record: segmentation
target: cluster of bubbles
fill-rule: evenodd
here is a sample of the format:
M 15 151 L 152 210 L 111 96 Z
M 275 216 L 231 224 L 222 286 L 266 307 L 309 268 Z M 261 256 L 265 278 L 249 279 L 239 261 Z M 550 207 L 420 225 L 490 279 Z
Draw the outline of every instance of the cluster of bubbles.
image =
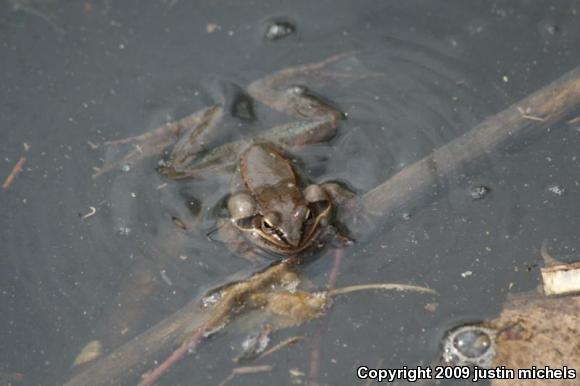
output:
M 474 201 L 483 199 L 491 190 L 488 186 L 479 185 L 477 186 L 470 187 L 469 194 L 472 200 L 474 200 Z

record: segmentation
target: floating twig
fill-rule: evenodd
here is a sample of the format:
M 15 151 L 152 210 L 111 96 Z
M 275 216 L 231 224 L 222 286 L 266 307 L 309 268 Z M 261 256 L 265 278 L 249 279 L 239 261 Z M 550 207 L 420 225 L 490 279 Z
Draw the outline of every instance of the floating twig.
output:
M 327 284 L 328 290 L 327 292 L 330 297 L 361 291 L 376 290 L 385 290 L 408 291 L 438 295 L 438 293 L 430 288 L 412 285 L 393 283 L 382 283 L 355 285 L 338 288 L 334 288 L 337 280 L 342 254 L 342 250 L 337 250 L 334 263 L 329 275 Z M 328 323 L 328 318 L 326 318 L 317 332 L 315 337 L 311 354 L 309 381 L 309 385 L 318 385 L 318 379 L 320 370 L 321 352 L 322 343 Z
M 293 344 L 306 338 L 303 336 L 293 336 L 279 343 L 267 350 L 258 357 L 259 358 L 263 358 L 276 352 L 285 347 Z
M 92 206 L 89 207 L 89 212 L 81 216 L 81 219 L 85 219 L 90 217 L 94 215 L 96 212 L 96 208 Z
M 325 333 L 328 328 L 328 322 L 329 318 L 325 316 L 314 337 L 310 359 L 310 365 L 308 381 L 308 386 L 313 386 L 318 385 L 318 380 L 320 371 L 321 353 L 321 348 Z M 327 287 L 328 291 L 332 291 L 335 287 L 339 272 L 340 265 L 342 260 L 343 254 L 342 250 L 338 249 L 335 253 L 333 264 L 328 276 L 327 283 Z
M 411 285 L 392 283 L 379 283 L 377 284 L 372 284 L 354 285 L 331 290 L 329 291 L 329 295 L 333 296 L 355 292 L 360 291 L 374 290 L 378 289 L 383 290 L 409 291 L 414 292 L 425 293 L 437 295 L 438 294 L 435 290 L 425 287 Z
M 258 373 L 269 372 L 274 368 L 270 365 L 260 365 L 258 366 L 249 366 L 239 367 L 232 369 L 230 375 L 221 382 L 218 386 L 224 386 L 238 375 L 254 374 Z
M 525 119 L 541 122 L 545 122 L 549 117 L 549 116 L 545 118 L 540 117 L 527 114 L 522 108 L 518 106 L 517 108 L 520 113 L 521 113 L 521 117 Z
M 27 160 L 26 157 L 21 157 L 5 180 L 2 186 L 4 190 L 8 189 L 12 184 L 15 178 L 21 171 L 23 166 Z
M 247 280 L 233 283 L 222 290 L 221 298 L 214 307 L 211 314 L 208 319 L 192 332 L 175 351 L 158 366 L 144 375 L 138 386 L 151 386 L 174 365 L 182 359 L 186 353 L 193 351 L 204 338 L 209 336 L 220 330 L 228 324 L 236 313 L 242 311 L 244 307 L 244 303 L 253 295 L 261 289 L 275 284 L 291 272 L 291 268 L 300 260 L 291 257 L 252 276 Z

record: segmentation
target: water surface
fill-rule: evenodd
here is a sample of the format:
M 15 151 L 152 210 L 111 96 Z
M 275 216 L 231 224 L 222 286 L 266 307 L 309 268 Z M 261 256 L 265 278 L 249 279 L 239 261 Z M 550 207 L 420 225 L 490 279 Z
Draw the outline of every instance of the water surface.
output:
M 332 143 L 304 151 L 300 159 L 310 177 L 317 181 L 340 179 L 361 193 L 579 64 L 580 25 L 577 1 L 407 1 L 403 2 L 349 1 L 252 2 L 172 1 L 84 2 L 14 0 L 0 4 L 0 54 L 3 78 L 0 94 L 0 178 L 4 178 L 22 155 L 28 160 L 10 188 L 0 192 L 0 373 L 22 373 L 25 385 L 61 384 L 68 376 L 73 359 L 87 341 L 101 338 L 120 298 L 140 266 L 155 279 L 154 292 L 145 297 L 143 319 L 125 338 L 145 329 L 233 273 L 248 267 L 248 262 L 230 253 L 224 245 L 203 237 L 215 221 L 216 203 L 227 193 L 227 178 L 190 182 L 168 182 L 155 172 L 156 157 L 92 180 L 93 169 L 115 153 L 92 144 L 141 133 L 206 106 L 225 101 L 251 81 L 287 66 L 317 61 L 335 53 L 354 50 L 353 69 L 383 73 L 378 79 L 334 83 L 316 90 L 349 114 Z M 532 290 L 538 283 L 539 246 L 545 238 L 555 255 L 577 255 L 578 181 L 580 130 L 561 122 L 544 135 L 533 136 L 463 168 L 440 182 L 445 188 L 422 205 L 378 224 L 365 239 L 345 251 L 337 285 L 400 281 L 434 288 L 441 294 L 437 299 L 415 294 L 367 292 L 338 298 L 325 322 L 317 321 L 273 335 L 275 343 L 291 335 L 305 335 L 310 338 L 257 363 L 274 365 L 272 372 L 237 379 L 238 384 L 288 384 L 294 379 L 288 369 L 309 373 L 312 338 L 326 322 L 320 383 L 332 385 L 354 384 L 357 365 L 399 367 L 434 361 L 445 330 L 458 324 L 494 316 L 508 294 Z M 232 370 L 242 336 L 228 332 L 211 340 L 164 378 L 161 384 L 219 384 Z M 224 133 L 226 137 L 247 136 L 291 119 L 257 105 L 255 122 L 240 122 L 239 131 Z M 303 269 L 306 277 L 323 287 L 334 253 L 330 250 Z M 263 34 L 272 17 L 294 22 L 296 33 L 271 42 Z M 171 216 L 176 216 L 202 230 L 197 234 L 177 231 Z M 480 184 L 491 188 L 491 193 L 478 202 L 470 199 L 469 189 Z M 556 185 L 565 189 L 561 196 L 548 189 Z M 424 309 L 431 302 L 438 302 L 435 312 Z M 93 206 L 96 215 L 83 219 Z

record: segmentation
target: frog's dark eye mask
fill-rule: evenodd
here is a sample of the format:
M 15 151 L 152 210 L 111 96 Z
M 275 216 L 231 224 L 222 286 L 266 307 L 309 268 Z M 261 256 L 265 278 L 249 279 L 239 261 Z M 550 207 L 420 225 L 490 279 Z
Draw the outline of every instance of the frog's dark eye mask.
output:
M 269 243 L 273 244 L 280 248 L 287 249 L 291 247 L 280 230 L 272 224 L 261 214 L 257 213 L 247 217 L 233 221 L 237 228 L 244 232 L 253 232 Z M 332 206 L 330 201 L 325 199 L 309 203 L 308 208 L 308 212 L 303 225 L 303 236 L 301 242 L 302 245 L 307 245 L 315 235 L 317 230 L 323 221 L 329 217 L 332 210 Z

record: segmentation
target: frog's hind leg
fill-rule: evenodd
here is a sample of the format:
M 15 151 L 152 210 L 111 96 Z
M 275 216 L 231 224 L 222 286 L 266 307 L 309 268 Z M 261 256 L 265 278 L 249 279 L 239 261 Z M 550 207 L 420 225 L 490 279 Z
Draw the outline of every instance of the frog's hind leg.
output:
M 354 56 L 354 52 L 344 52 L 332 56 L 318 62 L 282 69 L 252 83 L 248 87 L 248 93 L 255 99 L 280 112 L 300 118 L 313 118 L 330 115 L 336 118 L 343 116 L 341 112 L 306 88 L 305 85 L 327 84 L 346 79 L 357 80 L 371 77 L 382 76 L 382 74 L 365 71 L 356 72 L 348 62 Z M 345 70 L 329 69 L 328 66 L 345 61 Z
M 287 148 L 299 148 L 306 145 L 324 142 L 329 140 L 335 136 L 337 131 L 336 121 L 332 120 L 322 119 L 320 120 L 288 123 L 277 126 L 263 133 L 257 137 L 257 141 L 272 142 Z
M 219 106 L 211 106 L 196 112 L 176 121 L 171 122 L 143 134 L 122 139 L 108 141 L 103 144 L 106 146 L 112 146 L 133 145 L 134 149 L 128 152 L 126 155 L 119 159 L 107 162 L 100 168 L 96 172 L 92 177 L 97 177 L 118 167 L 125 164 L 133 164 L 138 162 L 143 159 L 160 154 L 168 147 L 175 143 L 177 138 L 182 138 L 177 142 L 176 149 L 179 145 L 179 154 L 186 154 L 190 156 L 198 153 L 204 149 L 205 138 L 222 118 L 224 109 Z
M 293 82 L 297 82 L 311 80 L 315 77 L 319 79 L 323 74 L 322 70 L 332 64 L 353 56 L 355 52 L 344 52 L 329 57 L 318 62 L 311 63 L 282 69 L 255 81 L 248 86 L 247 90 L 250 95 L 263 103 L 268 104 L 270 93 L 275 89 L 287 86 Z

